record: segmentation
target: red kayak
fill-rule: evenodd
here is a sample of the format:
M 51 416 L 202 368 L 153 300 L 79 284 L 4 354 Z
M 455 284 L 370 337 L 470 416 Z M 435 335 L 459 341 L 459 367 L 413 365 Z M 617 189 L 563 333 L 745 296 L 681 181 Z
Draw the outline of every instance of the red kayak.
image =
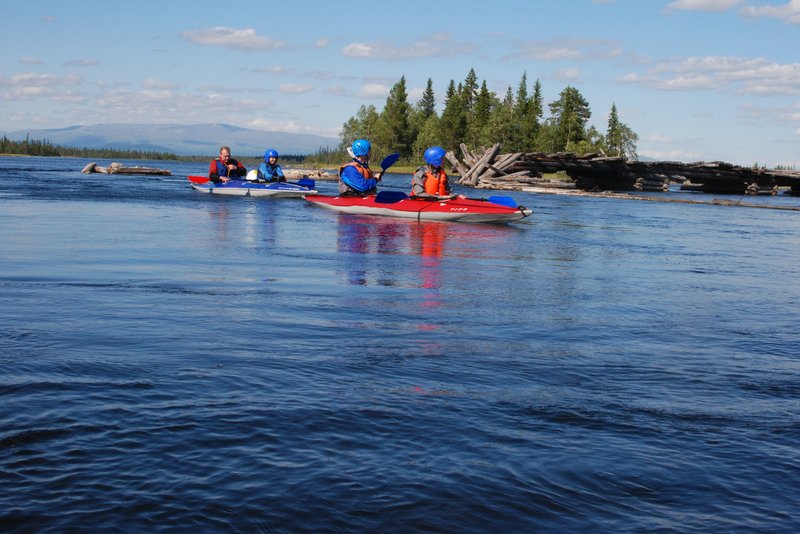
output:
M 494 196 L 487 199 L 410 197 L 404 193 L 396 191 L 382 191 L 376 195 L 354 196 L 309 195 L 304 198 L 313 204 L 329 209 L 347 213 L 387 216 L 430 221 L 451 221 L 485 223 L 507 223 L 520 220 L 531 215 L 533 210 L 518 205 L 511 197 Z

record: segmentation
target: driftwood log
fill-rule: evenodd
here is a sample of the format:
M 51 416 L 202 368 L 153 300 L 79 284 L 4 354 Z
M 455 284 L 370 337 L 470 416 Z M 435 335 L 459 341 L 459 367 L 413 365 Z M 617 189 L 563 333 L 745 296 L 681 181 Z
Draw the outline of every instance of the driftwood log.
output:
M 479 152 L 472 152 L 462 143 L 463 161 L 459 161 L 453 152 L 448 152 L 446 157 L 460 175 L 458 183 L 475 188 L 514 189 L 532 185 L 544 187 L 553 186 L 552 181 L 544 180 L 543 175 L 563 171 L 571 180 L 574 187 L 587 191 L 668 191 L 670 183 L 691 182 L 691 189 L 708 193 L 737 194 L 775 194 L 779 187 L 790 187 L 790 194 L 800 195 L 800 171 L 774 171 L 758 168 L 742 167 L 723 162 L 704 162 L 686 163 L 666 161 L 647 162 L 626 160 L 622 157 L 599 156 L 595 154 L 580 156 L 570 153 L 518 153 L 500 154 L 498 144 Z
M 81 172 L 86 173 L 102 173 L 111 174 L 134 175 L 159 175 L 170 176 L 171 172 L 167 170 L 140 166 L 126 167 L 121 164 L 116 162 L 112 163 L 107 167 L 99 166 L 93 162 L 86 165 Z

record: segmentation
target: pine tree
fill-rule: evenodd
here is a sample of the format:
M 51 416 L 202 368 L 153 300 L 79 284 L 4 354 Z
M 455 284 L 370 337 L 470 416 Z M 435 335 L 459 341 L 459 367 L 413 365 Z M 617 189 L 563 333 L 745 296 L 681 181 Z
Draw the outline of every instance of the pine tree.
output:
M 486 144 L 486 133 L 494 102 L 492 93 L 489 91 L 485 80 L 484 80 L 478 93 L 473 110 L 468 123 L 466 143 L 475 148 L 480 146 Z
M 441 146 L 449 150 L 454 150 L 466 137 L 466 118 L 461 100 L 461 96 L 463 88 L 460 83 L 457 89 L 454 82 L 451 79 L 446 95 L 444 107 L 439 125 L 441 142 Z
M 428 78 L 426 87 L 419 102 L 417 104 L 417 108 L 423 117 L 426 121 L 430 116 L 435 114 L 435 95 L 431 78 Z
M 556 151 L 571 151 L 571 145 L 578 143 L 586 138 L 585 128 L 591 113 L 588 103 L 576 88 L 568 86 L 559 94 L 560 98 L 549 105 L 552 117 L 552 121 L 555 131 Z
M 406 80 L 404 75 L 391 89 L 384 108 L 380 115 L 380 119 L 374 141 L 375 147 L 373 151 L 382 153 L 395 152 L 400 152 L 401 157 L 408 157 L 411 153 L 410 125 L 409 121 L 410 107 L 407 100 Z

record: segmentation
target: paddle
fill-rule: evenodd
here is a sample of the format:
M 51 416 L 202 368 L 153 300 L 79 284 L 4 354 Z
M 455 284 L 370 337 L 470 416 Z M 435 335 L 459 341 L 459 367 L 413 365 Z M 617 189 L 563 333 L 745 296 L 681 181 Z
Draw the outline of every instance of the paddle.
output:
M 380 165 L 382 170 L 381 171 L 376 179 L 379 181 L 381 180 L 382 176 L 386 170 L 397 162 L 400 157 L 400 153 L 393 153 L 388 155 L 382 160 Z
M 198 184 L 209 182 L 211 180 L 206 176 L 193 176 L 189 175 L 191 176 L 187 176 L 187 178 L 190 182 Z

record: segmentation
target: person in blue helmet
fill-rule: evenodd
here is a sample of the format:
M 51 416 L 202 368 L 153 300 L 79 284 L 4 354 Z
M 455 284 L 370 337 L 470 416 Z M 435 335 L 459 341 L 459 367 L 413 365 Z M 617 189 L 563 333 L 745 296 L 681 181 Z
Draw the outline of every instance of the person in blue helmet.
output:
M 280 166 L 277 162 L 279 155 L 277 151 L 273 149 L 270 149 L 265 152 L 264 161 L 259 166 L 257 176 L 257 181 L 262 182 L 285 182 L 286 179 Z
M 418 168 L 413 175 L 412 180 L 412 188 L 411 195 L 422 197 L 454 197 L 449 182 L 447 175 L 443 168 L 443 159 L 446 153 L 442 147 L 436 146 L 431 146 L 424 153 L 424 157 L 426 164 Z
M 339 178 L 339 196 L 363 196 L 377 193 L 377 183 L 381 177 L 376 178 L 369 167 L 369 162 L 371 154 L 371 145 L 369 141 L 365 139 L 357 139 L 352 143 L 351 150 L 353 156 L 351 161 L 340 167 L 338 176 Z

